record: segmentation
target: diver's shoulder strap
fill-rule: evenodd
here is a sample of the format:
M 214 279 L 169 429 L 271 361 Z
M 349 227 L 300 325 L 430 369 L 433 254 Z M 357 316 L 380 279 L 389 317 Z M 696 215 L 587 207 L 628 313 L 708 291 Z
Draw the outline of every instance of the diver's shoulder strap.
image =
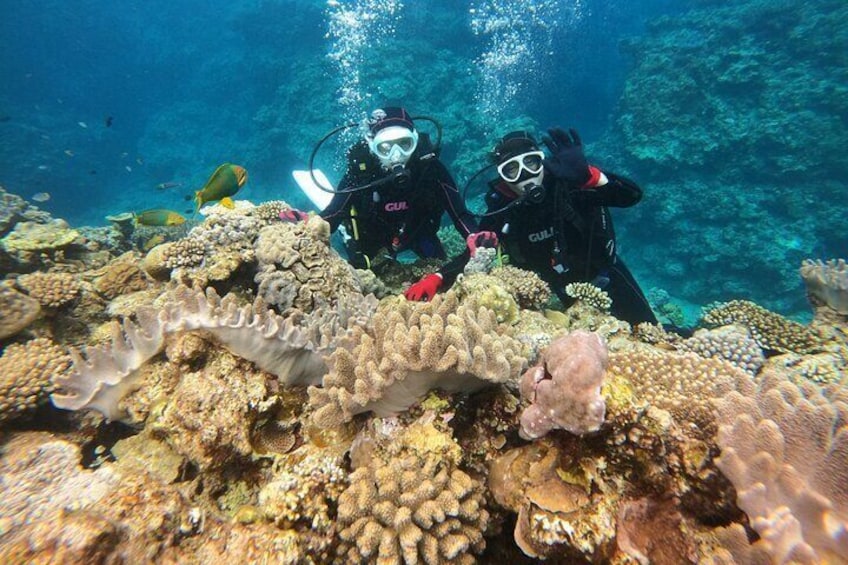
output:
M 418 159 L 422 161 L 426 161 L 439 158 L 439 149 L 433 143 L 428 133 L 424 132 L 419 132 L 418 147 L 417 146 Z

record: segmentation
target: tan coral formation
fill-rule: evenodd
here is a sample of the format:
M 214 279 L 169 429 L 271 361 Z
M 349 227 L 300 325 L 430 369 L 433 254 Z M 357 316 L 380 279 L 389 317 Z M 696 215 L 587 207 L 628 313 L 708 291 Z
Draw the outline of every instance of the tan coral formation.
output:
M 848 263 L 843 259 L 833 259 L 826 262 L 808 259 L 804 260 L 800 269 L 800 274 L 806 285 L 808 295 L 814 304 L 823 304 L 842 315 L 848 315 Z
M 678 341 L 675 345 L 678 350 L 692 352 L 706 358 L 716 358 L 725 360 L 753 375 L 757 374 L 765 362 L 765 356 L 757 343 L 751 338 L 747 329 L 743 327 L 733 326 L 724 326 L 713 330 L 705 329 L 697 330 L 694 335 L 684 340 Z
M 309 387 L 310 405 L 315 410 L 314 422 L 321 427 L 333 427 L 349 420 L 356 414 L 371 410 L 380 416 L 404 410 L 419 400 L 430 390 L 438 388 L 450 392 L 473 392 L 486 386 L 515 380 L 526 363 L 522 344 L 509 335 L 508 327 L 497 323 L 495 313 L 470 301 L 461 304 L 456 292 L 449 291 L 428 302 L 409 302 L 400 297 L 384 299 L 372 319 L 373 330 L 355 328 L 349 347 L 337 349 L 328 359 L 329 373 L 323 378 L 323 388 Z
M 508 265 L 496 267 L 489 274 L 500 280 L 510 294 L 512 294 L 521 308 L 539 310 L 549 301 L 551 294 L 550 286 L 534 272 Z
M 720 429 L 717 437 L 722 453 L 717 463 L 736 488 L 738 506 L 748 514 L 751 525 L 761 537 L 756 545 L 768 552 L 773 563 L 803 563 L 844 562 L 848 557 L 848 404 L 829 401 L 813 383 L 793 384 L 777 371 L 765 371 L 755 390 L 743 395 L 733 391 L 718 402 Z
M 255 246 L 259 269 L 255 279 L 259 284 L 257 293 L 267 304 L 276 306 L 281 313 L 293 307 L 307 312 L 320 305 L 333 303 L 340 295 L 359 294 L 359 281 L 353 270 L 329 245 L 330 230 L 329 224 L 318 216 L 313 216 L 307 222 L 271 224 L 261 230 Z
M 65 248 L 81 236 L 79 232 L 71 228 L 64 220 L 56 219 L 46 223 L 26 222 L 20 222 L 16 225 L 14 230 L 0 240 L 0 244 L 8 252 L 13 255 L 22 253 L 45 252 L 51 252 Z
M 0 284 L 0 339 L 5 339 L 20 332 L 31 324 L 39 317 L 41 310 L 38 301 L 16 290 L 5 284 Z
M 99 276 L 95 282 L 95 290 L 105 298 L 111 300 L 119 296 L 145 290 L 148 286 L 148 281 L 138 263 L 137 257 L 127 254 L 106 266 L 102 275 Z
M 355 469 L 350 476 L 350 485 L 341 495 L 338 502 L 339 554 L 345 562 L 410 563 L 440 564 L 447 563 L 476 563 L 474 556 L 485 549 L 485 535 L 490 517 L 485 507 L 482 485 L 458 467 L 459 447 L 447 432 L 437 429 L 432 423 L 420 422 L 390 435 L 373 448 L 365 464 Z
M 81 285 L 75 276 L 69 273 L 37 272 L 19 276 L 16 281 L 17 286 L 23 290 L 32 298 L 36 299 L 42 307 L 53 309 L 62 307 L 78 298 L 81 292 Z
M 717 304 L 708 309 L 703 316 L 703 321 L 707 324 L 713 326 L 720 326 L 734 324 L 742 325 L 750 331 L 751 335 L 763 349 L 784 352 L 809 353 L 814 351 L 821 346 L 819 337 L 808 327 L 783 317 L 752 302 L 743 300 L 734 300 L 729 302 Z
M 601 311 L 608 312 L 612 304 L 612 300 L 605 291 L 590 283 L 580 282 L 567 284 L 564 291 L 571 297 L 584 302 Z
M 15 418 L 47 402 L 53 387 L 52 379 L 69 371 L 71 364 L 71 359 L 63 348 L 46 338 L 36 338 L 24 344 L 12 344 L 7 347 L 0 358 L 0 424 Z

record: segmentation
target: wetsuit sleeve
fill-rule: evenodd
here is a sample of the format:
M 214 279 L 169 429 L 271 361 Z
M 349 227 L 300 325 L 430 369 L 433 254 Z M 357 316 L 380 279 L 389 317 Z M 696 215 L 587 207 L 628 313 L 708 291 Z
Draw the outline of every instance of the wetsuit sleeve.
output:
M 635 182 L 625 177 L 603 172 L 609 181 L 605 184 L 598 186 L 585 187 L 572 190 L 571 195 L 574 202 L 584 203 L 598 206 L 627 207 L 633 206 L 641 200 L 643 193 L 640 187 Z
M 349 192 L 346 193 L 339 193 L 335 194 L 328 205 L 319 215 L 331 225 L 331 231 L 335 231 L 343 220 L 347 218 L 349 214 L 350 203 L 353 193 Z M 338 186 L 338 190 L 343 190 L 351 185 L 350 175 L 346 174 Z
M 467 209 L 454 180 L 448 170 L 440 161 L 436 161 L 433 166 L 436 168 L 435 181 L 438 185 L 436 189 L 443 198 L 444 206 L 455 226 L 464 239 L 470 234 L 479 231 L 477 222 L 473 215 Z

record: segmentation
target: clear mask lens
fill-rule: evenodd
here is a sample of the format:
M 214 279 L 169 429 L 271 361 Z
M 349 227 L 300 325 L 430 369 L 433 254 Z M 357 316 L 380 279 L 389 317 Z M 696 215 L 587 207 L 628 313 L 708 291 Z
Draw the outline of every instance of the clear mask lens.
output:
M 513 183 L 517 182 L 525 170 L 532 175 L 536 175 L 542 172 L 544 155 L 543 151 L 532 151 L 514 157 L 500 164 L 497 168 L 498 172 L 502 179 L 509 183 Z
M 393 151 L 399 152 L 405 157 L 409 157 L 414 151 L 417 145 L 417 133 L 402 127 L 391 127 L 380 131 L 374 137 L 371 143 L 372 150 L 377 156 L 385 159 L 390 157 Z

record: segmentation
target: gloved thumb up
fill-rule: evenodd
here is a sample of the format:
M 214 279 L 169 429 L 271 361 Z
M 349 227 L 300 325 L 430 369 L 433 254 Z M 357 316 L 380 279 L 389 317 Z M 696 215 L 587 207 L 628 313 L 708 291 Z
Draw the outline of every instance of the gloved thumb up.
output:
M 404 295 L 408 301 L 428 301 L 434 297 L 443 284 L 443 278 L 441 274 L 436 273 L 424 276 L 419 282 L 413 284 L 405 291 Z

